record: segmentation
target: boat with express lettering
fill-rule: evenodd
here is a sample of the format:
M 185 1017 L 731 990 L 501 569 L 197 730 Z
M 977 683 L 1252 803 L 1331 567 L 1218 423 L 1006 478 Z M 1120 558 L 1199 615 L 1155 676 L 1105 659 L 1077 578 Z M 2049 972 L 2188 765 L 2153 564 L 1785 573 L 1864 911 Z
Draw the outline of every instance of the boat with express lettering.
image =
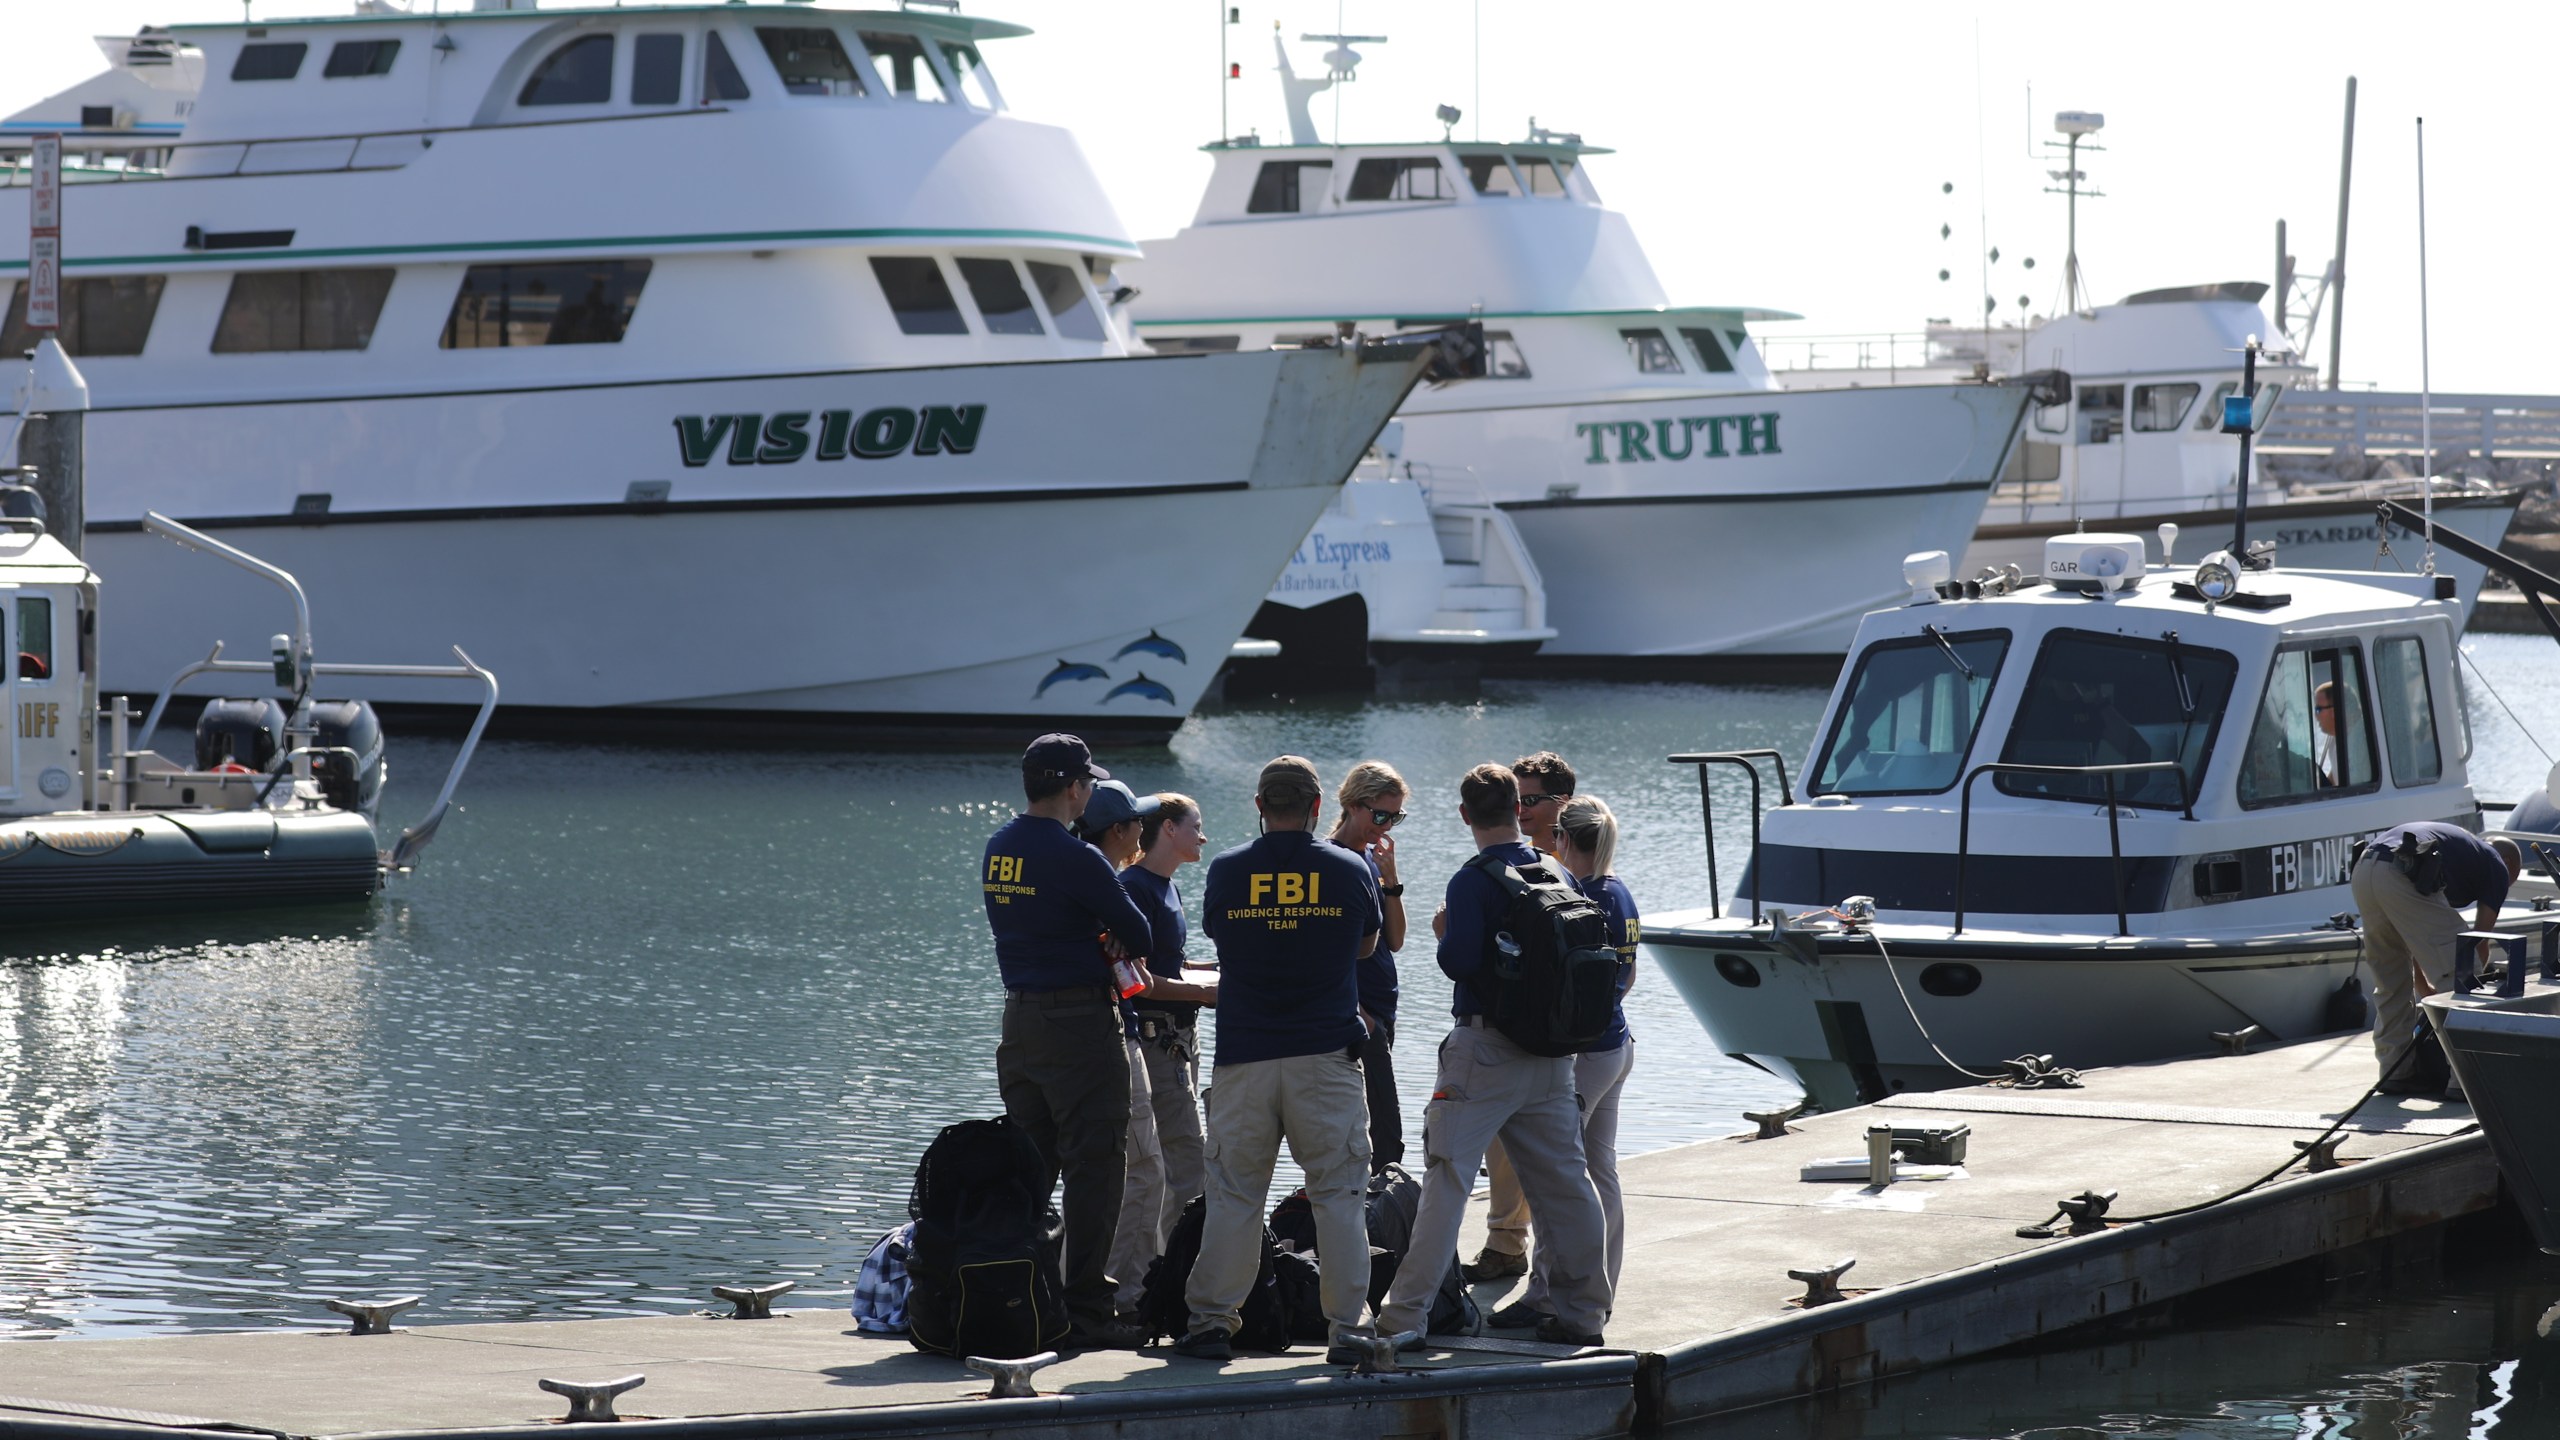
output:
M 214 634 L 255 642 L 266 623 L 257 586 L 178 576 L 140 527 L 154 509 L 253 549 L 297 573 L 352 648 L 392 654 L 456 640 L 511 677 L 510 726 L 914 735 L 1070 727 L 1096 737 L 1163 737 L 1191 710 L 1291 553 L 1437 351 L 1428 341 L 1151 357 L 1130 339 L 1116 267 L 1137 253 L 1070 132 L 1014 115 L 983 50 L 1024 28 L 937 8 L 695 3 L 401 9 L 179 26 L 131 42 L 118 66 L 199 79 L 177 134 L 80 86 L 10 117 L 0 147 L 0 285 L 25 275 L 33 132 L 65 135 L 63 343 L 88 371 L 89 560 L 121 596 L 103 639 L 110 686 L 147 692 Z M 1088 569 L 1141 538 L 1152 583 L 1136 597 Z M 424 706 L 440 697 L 408 679 L 366 677 L 367 699 Z M 29 344 L 24 281 L 13 287 L 0 352 Z M 369 604 L 388 582 L 428 603 Z
M 1708 816 L 1709 887 L 1717 886 L 1716 774 L 1750 769 L 1749 848 L 1736 901 L 1648 919 L 1642 943 L 1722 1050 L 1795 1079 L 1830 1107 L 2020 1070 L 2114 1065 L 2216 1048 L 2217 1033 L 2292 1039 L 2365 1023 L 2347 863 L 2359 838 L 2419 817 L 2480 826 L 2455 675 L 2462 612 L 2455 581 L 2416 554 L 2410 574 L 2295 569 L 2249 538 L 2245 511 L 2228 543 L 2193 564 L 2147 562 L 2144 536 L 2091 532 L 2049 538 L 2038 573 L 1959 581 L 1945 552 L 1910 557 L 1906 603 L 1866 617 L 1801 772 L 1774 751 L 1701 752 L 1672 758 L 1697 767 Z M 1775 768 L 1775 804 L 1758 805 L 1762 767 Z M 2245 384 L 2223 424 L 2249 425 Z M 2166 526 L 2156 543 L 2173 557 L 2178 535 Z
M 1213 169 L 1192 223 L 1127 266 L 1138 330 L 1160 354 L 1278 354 L 1344 332 L 1379 333 L 1467 318 L 1487 327 L 1488 374 L 1417 390 L 1399 411 L 1400 450 L 1375 483 L 1413 492 L 1395 512 L 1415 545 L 1350 553 L 1332 574 L 1313 558 L 1272 601 L 1297 608 L 1386 587 L 1390 563 L 1447 564 L 1451 600 L 1413 622 L 1367 617 L 1372 642 L 1412 643 L 1419 628 L 1483 631 L 1475 643 L 1515 643 L 1552 628 L 1535 654 L 1577 663 L 1839 655 L 1864 611 L 1893 601 L 1892 564 L 1915 547 L 1961 550 L 2011 449 L 2032 385 L 2022 381 L 1787 392 L 1775 386 L 1749 327 L 1791 315 L 1750 306 L 1672 304 L 1625 218 L 1604 205 L 1588 163 L 1610 151 L 1535 125 L 1517 142 L 1457 142 L 1448 110 L 1442 137 L 1395 145 L 1318 139 L 1309 96 L 1349 78 L 1360 57 L 1345 36 L 1335 41 L 1326 76 L 1299 78 L 1276 36 L 1291 121 L 1288 144 L 1229 137 L 1206 146 Z M 1812 605 L 1791 579 L 1802 545 L 1819 544 L 1834 575 L 1880 578 L 1839 588 Z
M 111 629 L 100 622 L 130 601 L 80 558 L 78 526 L 50 534 L 37 490 L 15 469 L 0 474 L 0 666 L 0 912 L 13 925 L 365 901 L 415 865 L 441 825 L 499 698 L 495 676 L 455 646 L 452 665 L 346 663 L 316 659 L 308 599 L 291 574 L 156 513 L 143 522 L 180 587 L 227 572 L 177 559 L 167 541 L 216 558 L 290 601 L 289 613 L 270 590 L 269 623 L 291 616 L 263 661 L 226 659 L 220 643 L 159 681 L 157 702 L 137 716 L 124 696 L 103 696 L 98 662 Z M 382 722 L 363 699 L 326 697 L 364 679 L 392 679 L 477 694 L 469 729 L 429 810 L 386 846 L 378 814 L 387 772 Z M 148 747 L 175 694 L 210 675 L 229 693 L 204 702 L 194 722 L 192 753 L 170 758 Z M 76 408 L 80 377 L 53 341 L 39 347 L 25 394 Z

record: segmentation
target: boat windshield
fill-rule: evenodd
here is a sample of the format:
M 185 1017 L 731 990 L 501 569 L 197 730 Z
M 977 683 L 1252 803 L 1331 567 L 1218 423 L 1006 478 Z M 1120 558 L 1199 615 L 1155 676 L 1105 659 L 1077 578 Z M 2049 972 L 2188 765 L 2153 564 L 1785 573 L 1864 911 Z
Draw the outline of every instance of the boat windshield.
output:
M 1860 654 L 1846 697 L 1812 775 L 1814 794 L 1877 795 L 1934 793 L 1946 790 L 1958 780 L 2012 637 L 2004 630 L 1949 634 L 1932 627 L 1922 635 L 1878 641 Z
M 2005 762 L 2082 767 L 2173 760 L 2185 770 L 2188 790 L 2199 787 L 2213 740 L 2230 697 L 2238 663 L 2229 653 L 2180 643 L 2172 631 L 2154 640 L 2064 629 L 2049 636 L 2036 660 L 2001 759 Z M 2101 776 L 2000 775 L 1996 782 L 2003 792 L 2020 796 L 2103 802 L 2107 785 Z M 2116 794 L 2124 804 L 2176 808 L 2188 803 L 2176 776 L 2166 771 L 2118 778 Z

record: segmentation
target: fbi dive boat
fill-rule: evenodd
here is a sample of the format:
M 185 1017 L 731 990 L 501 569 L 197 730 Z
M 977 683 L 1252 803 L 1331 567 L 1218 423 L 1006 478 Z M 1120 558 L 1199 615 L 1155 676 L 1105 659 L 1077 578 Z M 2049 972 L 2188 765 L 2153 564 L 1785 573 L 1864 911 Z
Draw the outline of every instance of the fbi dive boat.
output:
M 121 695 L 102 702 L 97 666 L 105 597 L 125 602 L 23 503 L 29 489 L 13 482 L 0 485 L 0 631 L 11 641 L 0 675 L 0 912 L 13 924 L 363 901 L 412 868 L 441 825 L 498 699 L 497 680 L 457 647 L 452 665 L 322 663 L 314 656 L 308 602 L 291 575 L 163 516 L 145 517 L 152 534 L 224 560 L 286 592 L 293 602 L 292 631 L 275 635 L 270 662 L 226 660 L 220 644 L 160 683 L 158 701 L 140 718 Z M 387 773 L 382 724 L 363 700 L 315 698 L 329 688 L 368 678 L 396 678 L 419 685 L 464 683 L 480 691 L 468 732 L 428 812 L 385 847 L 377 818 Z M 147 747 L 174 695 L 202 675 L 223 678 L 232 693 L 205 702 L 195 722 L 192 753 L 171 759 Z M 205 567 L 168 563 L 171 570 L 204 579 Z
M 2195 1052 L 2249 1026 L 2284 1040 L 2363 1023 L 2348 857 L 2359 838 L 2415 818 L 2480 826 L 2454 672 L 2461 611 L 2450 575 L 2293 570 L 2245 540 L 2245 526 L 2193 567 L 2147 562 L 2141 536 L 2089 532 L 2048 539 L 2038 575 L 1958 582 L 1943 551 L 1909 558 L 1907 603 L 1866 617 L 1803 770 L 1790 777 L 1776 752 L 1709 752 L 1672 757 L 1699 770 L 1715 886 L 1715 772 L 1775 762 L 1776 804 L 1749 814 L 1749 853 L 1735 904 L 1649 918 L 1643 942 L 1721 1050 L 1795 1079 L 1827 1107 L 1967 1082 L 2021 1056 L 2075 1069 Z
M 1026 30 L 943 7 L 852 10 L 797 3 L 418 9 L 367 3 L 346 14 L 179 26 L 126 43 L 117 66 L 191 93 L 176 135 L 115 98 L 163 88 L 81 86 L 9 118 L 0 163 L 0 284 L 28 269 L 29 133 L 64 134 L 62 341 L 88 371 L 89 560 L 120 594 L 102 646 L 111 687 L 147 691 L 215 634 L 252 642 L 264 634 L 255 582 L 203 584 L 154 557 L 141 522 L 154 509 L 253 549 L 297 574 L 352 648 L 394 654 L 453 639 L 511 677 L 510 726 L 917 733 L 1072 727 L 1090 736 L 1163 737 L 1190 711 L 1291 553 L 1437 351 L 1428 341 L 1149 357 L 1130 338 L 1116 266 L 1137 253 L 1070 133 L 1013 115 L 982 49 Z M 350 681 L 376 702 L 436 703 L 422 681 L 374 675 Z M 1095 578 L 1092 560 L 1143 556 L 1143 594 Z M 22 282 L 0 327 L 0 351 L 30 344 Z M 431 605 L 366 604 L 390 575 Z
M 1864 611 L 1893 601 L 1892 563 L 1917 546 L 1961 550 L 2010 451 L 2031 386 L 2019 381 L 1790 392 L 1776 388 L 1748 327 L 1790 315 L 1741 305 L 1672 305 L 1624 217 L 1604 206 L 1587 162 L 1610 151 L 1536 126 L 1519 142 L 1324 143 L 1307 110 L 1310 95 L 1348 78 L 1360 58 L 1340 36 L 1325 76 L 1299 79 L 1276 36 L 1292 130 L 1285 146 L 1249 136 L 1210 143 L 1211 175 L 1192 223 L 1127 266 L 1138 331 L 1159 354 L 1279 354 L 1343 331 L 1379 333 L 1465 318 L 1483 322 L 1490 350 L 1486 375 L 1417 390 L 1399 411 L 1399 452 L 1341 502 L 1402 516 L 1413 546 L 1305 551 L 1270 601 L 1295 608 L 1385 589 L 1391 563 L 1446 563 L 1448 602 L 1414 622 L 1385 623 L 1380 602 L 1365 619 L 1372 642 L 1413 643 L 1419 630 L 1479 630 L 1478 644 L 1520 640 L 1552 628 L 1536 655 L 1575 662 L 1840 655 Z M 1884 577 L 1810 604 L 1789 579 L 1794 542 L 1815 536 L 1839 574 Z

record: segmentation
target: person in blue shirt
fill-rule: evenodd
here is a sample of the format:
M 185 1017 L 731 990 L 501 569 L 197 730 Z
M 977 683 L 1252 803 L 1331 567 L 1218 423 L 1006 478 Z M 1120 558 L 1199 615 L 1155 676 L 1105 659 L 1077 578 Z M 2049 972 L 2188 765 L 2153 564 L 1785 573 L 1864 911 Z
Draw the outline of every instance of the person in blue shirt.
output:
M 1100 852 L 1069 832 L 1100 782 L 1109 778 L 1080 737 L 1052 733 L 1027 747 L 1022 766 L 1027 808 L 987 841 L 981 868 L 984 899 L 1006 997 L 995 1070 L 1006 1114 L 1032 1137 L 1051 1176 L 1041 1194 L 1063 1178 L 1061 1275 L 1072 1328 L 1069 1348 L 1134 1348 L 1143 1338 L 1139 1328 L 1116 1320 L 1114 1285 L 1107 1269 L 1124 1184 L 1130 1077 L 1107 947 L 1138 957 L 1151 944 L 1151 929 Z
M 1407 1250 L 1376 1320 L 1380 1334 L 1415 1333 L 1408 1348 L 1418 1348 L 1426 1310 L 1450 1266 L 1472 1185 L 1491 1139 L 1500 1134 L 1552 1260 L 1547 1269 L 1550 1313 L 1535 1332 L 1542 1342 L 1599 1345 L 1612 1303 L 1601 1208 L 1584 1163 L 1572 1056 L 1542 1057 L 1525 1051 L 1489 1022 L 1486 990 L 1496 946 L 1511 939 L 1502 929 L 1511 905 L 1503 881 L 1487 864 L 1523 869 L 1544 863 L 1521 836 L 1519 784 L 1508 767 L 1488 763 L 1472 769 L 1460 784 L 1460 814 L 1477 844 L 1478 860 L 1460 868 L 1448 884 L 1438 963 L 1452 981 L 1456 1027 L 1441 1044 L 1436 1081 L 1424 1124 L 1428 1157 L 1420 1203 Z
M 1461 1267 L 1463 1279 L 1474 1285 L 1526 1274 L 1529 1267 L 1531 1213 L 1502 1140 L 1497 1136 L 1488 1149 L 1485 1164 L 1489 1193 L 1485 1240 L 1476 1258 Z M 1576 794 L 1577 774 L 1568 761 L 1550 749 L 1515 759 L 1510 768 L 1520 788 L 1520 827 L 1524 841 L 1537 850 L 1554 854 L 1553 828 L 1561 807 Z
M 1609 1030 L 1574 1058 L 1575 1086 L 1582 1109 L 1582 1137 L 1585 1168 L 1601 1206 L 1606 1232 L 1605 1267 L 1613 1295 L 1621 1278 L 1625 1248 L 1625 1215 L 1617 1162 L 1617 1137 L 1621 1097 L 1633 1064 L 1634 1048 L 1622 1001 L 1634 980 L 1641 919 L 1632 894 L 1612 870 L 1619 829 L 1611 809 L 1597 796 L 1575 795 L 1561 805 L 1549 838 L 1551 852 L 1580 890 L 1607 913 L 1611 943 L 1619 955 L 1618 1003 Z M 1541 1226 L 1528 1284 L 1518 1300 L 1489 1317 L 1496 1328 L 1536 1327 L 1548 1317 L 1549 1249 Z
M 1153 938 L 1146 963 L 1153 981 L 1130 1005 L 1138 1063 L 1145 1073 L 1151 1117 L 1161 1160 L 1162 1182 L 1154 1196 L 1124 1199 L 1122 1222 L 1124 1254 L 1133 1223 L 1145 1238 L 1148 1258 L 1161 1254 L 1184 1205 L 1205 1192 L 1204 1142 L 1198 1095 L 1198 1017 L 1203 1003 L 1214 1004 L 1216 971 L 1204 969 L 1188 953 L 1189 927 L 1175 874 L 1181 866 L 1200 861 L 1207 839 L 1200 806 L 1187 795 L 1167 791 L 1153 797 L 1157 809 L 1142 822 L 1139 861 L 1120 873 L 1124 887 L 1148 919 Z
M 1355 1364 L 1361 1354 L 1346 1342 L 1365 1317 L 1370 1268 L 1366 1214 L 1367 1118 L 1359 1056 L 1365 1037 L 1358 992 L 1358 963 L 1376 944 L 1382 916 L 1370 869 L 1360 857 L 1321 840 L 1315 830 L 1324 791 L 1311 762 L 1285 755 L 1264 766 L 1254 792 L 1263 832 L 1255 841 L 1220 854 L 1208 867 L 1202 928 L 1218 949 L 1220 976 L 1217 1041 L 1207 1130 L 1207 1204 L 1199 1251 L 1184 1292 L 1191 1319 L 1175 1353 L 1202 1359 L 1229 1359 L 1243 1304 L 1261 1269 L 1268 1189 L 1282 1139 L 1303 1171 L 1315 1221 L 1322 1303 L 1329 1327 L 1328 1361 Z
M 1407 927 L 1403 884 L 1398 875 L 1395 843 L 1390 832 L 1404 820 L 1410 788 L 1393 766 L 1372 759 L 1353 766 L 1336 792 L 1339 810 L 1330 839 L 1334 844 L 1362 855 L 1376 880 L 1383 908 L 1383 926 L 1378 947 L 1360 964 L 1360 1010 L 1370 1030 L 1361 1057 L 1368 1106 L 1372 1173 L 1403 1160 L 1405 1149 L 1392 1055 L 1399 987 L 1395 957 L 1404 944 Z
M 2521 868 L 2521 850 L 2507 838 L 2486 839 L 2457 824 L 2420 820 L 2383 831 L 2365 843 L 2350 871 L 2350 885 L 2361 918 L 2375 1008 L 2375 1044 L 2384 1094 L 2416 1094 L 2442 1088 L 2424 1083 L 2404 1062 L 2414 1044 L 2417 998 L 2452 985 L 2453 946 L 2465 927 L 2459 907 L 2477 905 L 2475 930 L 2492 930 L 2511 883 Z M 2421 849 L 2433 852 L 2433 866 L 2414 864 Z

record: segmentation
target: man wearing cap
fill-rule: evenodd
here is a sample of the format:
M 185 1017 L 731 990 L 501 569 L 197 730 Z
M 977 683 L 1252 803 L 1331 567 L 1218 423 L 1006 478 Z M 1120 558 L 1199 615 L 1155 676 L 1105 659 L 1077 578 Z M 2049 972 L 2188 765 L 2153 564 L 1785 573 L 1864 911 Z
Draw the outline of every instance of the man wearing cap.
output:
M 1406 1253 L 1376 1319 L 1379 1333 L 1417 1332 L 1450 1264 L 1475 1176 L 1491 1140 L 1499 1133 L 1555 1258 L 1547 1295 L 1552 1311 L 1535 1332 L 1542 1342 L 1597 1346 L 1614 1298 L 1604 1261 L 1605 1218 L 1584 1165 L 1573 1056 L 1543 1057 L 1522 1049 L 1488 1021 L 1485 991 L 1510 904 L 1503 882 L 1485 866 L 1535 866 L 1541 856 L 1522 839 L 1520 786 L 1510 768 L 1487 763 L 1472 769 L 1460 784 L 1460 815 L 1473 834 L 1481 860 L 1462 867 L 1448 883 L 1438 963 L 1452 981 L 1456 1027 L 1441 1044 L 1436 1084 L 1423 1121 L 1427 1161 L 1420 1204 Z
M 1359 1008 L 1359 961 L 1376 946 L 1383 919 L 1374 880 L 1362 857 L 1324 841 L 1315 830 L 1323 790 L 1311 762 L 1285 755 L 1264 767 L 1254 794 L 1263 834 L 1211 861 L 1204 891 L 1204 933 L 1216 944 L 1222 977 L 1206 1142 L 1207 1206 L 1198 1255 L 1186 1287 L 1190 1331 L 1173 1348 L 1188 1357 L 1225 1360 L 1262 1262 L 1265 1203 L 1281 1140 L 1304 1171 L 1315 1222 L 1330 1361 L 1350 1364 L 1359 1358 L 1345 1340 L 1364 1318 L 1370 1266 L 1365 1203 L 1369 1148 L 1361 1050 L 1366 1035 Z
M 1114 1286 L 1106 1271 L 1125 1179 L 1125 1143 L 1131 1084 L 1115 987 L 1103 944 L 1142 956 L 1150 942 L 1149 926 L 1100 852 L 1069 832 L 1108 773 L 1094 763 L 1083 739 L 1054 733 L 1032 743 L 1022 758 L 1027 808 L 989 839 L 982 866 L 984 897 L 1006 995 L 995 1068 L 1006 1115 L 1033 1138 L 1051 1175 L 1042 1195 L 1063 1175 L 1062 1281 L 1073 1330 L 1065 1343 L 1069 1348 L 1135 1348 L 1141 1333 L 1114 1319 Z

